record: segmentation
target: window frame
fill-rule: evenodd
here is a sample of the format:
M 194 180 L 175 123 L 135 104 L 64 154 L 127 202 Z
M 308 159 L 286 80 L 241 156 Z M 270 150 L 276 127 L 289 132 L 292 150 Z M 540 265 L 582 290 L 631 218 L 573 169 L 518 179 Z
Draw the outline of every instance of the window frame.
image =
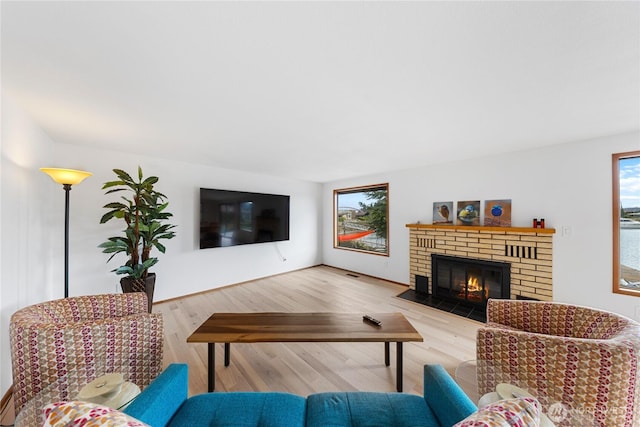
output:
M 389 256 L 390 252 L 389 245 L 389 183 L 378 184 L 352 187 L 333 190 L 333 245 L 334 249 L 339 249 L 365 253 L 381 256 Z M 343 220 L 340 218 L 345 215 L 340 215 L 338 203 L 340 195 L 349 195 L 374 191 L 385 190 L 385 208 L 384 217 L 385 223 L 384 250 L 382 251 L 372 249 L 368 249 L 360 247 L 341 246 L 340 235 L 341 230 L 344 236 L 344 228 L 342 231 L 340 224 Z M 377 233 L 373 230 L 373 234 Z M 374 205 L 375 199 L 372 203 Z
M 621 201 L 620 164 L 622 160 L 634 158 L 640 158 L 640 150 L 627 152 L 612 154 L 612 202 L 613 258 L 613 293 L 640 297 L 640 290 L 628 289 L 621 286 L 622 273 L 621 254 L 621 227 L 620 225 L 622 217 L 621 213 L 623 208 Z

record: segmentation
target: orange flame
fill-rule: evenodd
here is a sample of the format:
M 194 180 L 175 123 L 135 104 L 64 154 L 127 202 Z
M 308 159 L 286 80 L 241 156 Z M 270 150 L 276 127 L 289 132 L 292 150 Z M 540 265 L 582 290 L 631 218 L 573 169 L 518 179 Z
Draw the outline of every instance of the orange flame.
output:
M 476 300 L 481 301 L 482 299 L 483 290 L 476 277 L 469 277 L 466 288 L 467 294 L 467 298 L 470 300 Z M 485 299 L 488 299 L 488 287 L 484 291 L 484 295 Z M 459 294 L 460 298 L 464 298 L 465 291 L 463 289 Z
M 467 284 L 467 290 L 470 292 L 478 292 L 482 291 L 481 287 L 479 285 L 477 278 L 473 277 L 469 277 Z

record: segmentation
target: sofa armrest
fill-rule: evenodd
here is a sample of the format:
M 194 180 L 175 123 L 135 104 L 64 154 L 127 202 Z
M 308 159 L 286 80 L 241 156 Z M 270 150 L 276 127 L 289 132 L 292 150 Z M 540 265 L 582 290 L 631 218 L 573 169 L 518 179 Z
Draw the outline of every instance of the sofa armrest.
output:
M 424 365 L 424 398 L 427 404 L 435 414 L 441 426 L 450 426 L 462 420 L 477 410 L 477 407 L 441 365 Z
M 187 399 L 188 395 L 188 366 L 185 364 L 171 364 L 150 384 L 136 398 L 130 405 L 125 408 L 123 412 L 153 427 L 163 427 L 167 425 L 173 416 L 181 406 Z
M 92 320 L 106 318 L 114 318 L 127 316 L 137 314 L 148 313 L 147 295 L 143 292 L 131 292 L 133 293 L 91 295 L 72 298 L 69 302 L 71 311 L 74 316 L 79 316 L 77 320 Z
M 498 324 L 503 325 L 509 328 L 534 333 L 575 338 L 598 339 L 609 339 L 621 333 L 632 321 L 626 317 L 613 313 L 588 307 L 554 302 L 500 299 L 489 299 L 487 306 L 487 324 L 491 326 Z
M 567 405 L 579 398 L 589 403 L 593 397 L 591 392 L 568 393 L 563 384 L 571 390 L 621 390 L 622 395 L 626 397 L 627 390 L 640 386 L 640 380 L 635 368 L 640 362 L 640 354 L 635 343 L 622 339 L 594 339 L 572 338 L 488 327 L 480 327 L 477 333 L 478 391 L 481 395 L 494 390 L 498 383 L 510 383 L 523 388 L 537 391 L 536 396 L 545 407 L 556 402 L 562 402 Z M 553 376 L 547 376 L 549 369 L 560 365 L 562 369 L 553 370 Z M 609 396 L 608 402 L 619 402 Z M 606 403 L 608 399 L 597 399 L 601 401 Z M 620 402 L 626 400 L 622 396 Z
M 9 330 L 14 388 L 14 411 L 19 412 L 26 403 L 51 384 L 58 384 L 60 400 L 69 400 L 79 393 L 83 385 L 90 382 L 100 375 L 112 372 L 122 373 L 126 379 L 144 389 L 161 372 L 163 351 L 163 317 L 159 314 L 142 313 L 123 317 L 81 321 L 74 321 L 67 324 L 59 323 L 29 323 L 24 316 L 27 311 L 13 315 Z

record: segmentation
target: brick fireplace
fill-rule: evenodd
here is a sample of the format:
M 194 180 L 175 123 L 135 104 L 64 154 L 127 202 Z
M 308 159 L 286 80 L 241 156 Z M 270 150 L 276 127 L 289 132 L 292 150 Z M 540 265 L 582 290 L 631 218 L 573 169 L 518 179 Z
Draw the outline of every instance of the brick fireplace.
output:
M 406 224 L 410 232 L 410 288 L 416 290 L 416 286 L 429 294 L 433 293 L 432 255 L 437 254 L 454 257 L 510 264 L 510 298 L 529 298 L 551 302 L 553 295 L 552 264 L 553 235 L 556 230 L 548 228 L 500 227 Z

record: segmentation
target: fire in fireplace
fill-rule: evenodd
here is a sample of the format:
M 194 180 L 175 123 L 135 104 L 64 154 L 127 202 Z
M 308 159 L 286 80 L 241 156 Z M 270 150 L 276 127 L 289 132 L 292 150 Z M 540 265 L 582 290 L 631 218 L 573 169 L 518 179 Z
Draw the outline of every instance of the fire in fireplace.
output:
M 466 299 L 470 301 L 477 302 L 481 302 L 488 299 L 489 292 L 489 288 L 483 288 L 479 281 L 477 277 L 470 276 L 467 281 L 465 290 L 461 288 L 457 295 L 458 298 L 462 299 Z
M 510 298 L 510 263 L 463 258 L 436 254 L 432 254 L 432 292 L 434 296 L 456 302 L 484 308 L 489 298 Z

